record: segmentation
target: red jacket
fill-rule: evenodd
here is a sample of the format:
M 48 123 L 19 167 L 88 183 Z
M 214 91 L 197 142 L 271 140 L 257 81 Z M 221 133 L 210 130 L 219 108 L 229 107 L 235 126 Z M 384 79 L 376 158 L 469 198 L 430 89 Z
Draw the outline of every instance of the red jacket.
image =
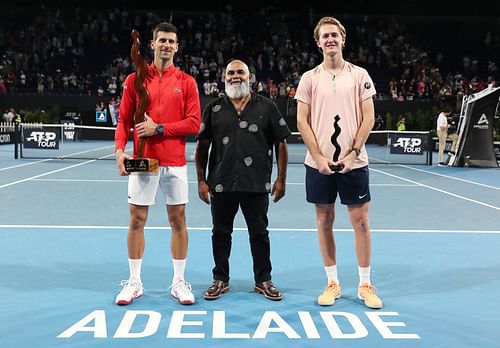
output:
M 155 158 L 159 160 L 161 166 L 182 166 L 186 164 L 185 147 L 185 135 L 196 135 L 199 130 L 201 114 L 200 102 L 197 85 L 193 77 L 179 70 L 173 65 L 160 74 L 152 63 L 148 70 L 148 74 L 145 80 L 145 84 L 150 100 L 146 113 L 157 123 L 163 123 L 165 133 L 147 138 L 144 149 L 144 157 Z M 134 125 L 133 117 L 135 110 L 139 103 L 139 97 L 134 88 L 134 79 L 136 74 L 135 72 L 127 76 L 124 85 L 119 111 L 119 118 L 117 128 L 115 132 L 115 151 L 119 149 L 124 150 L 130 134 L 130 130 Z M 134 132 L 134 157 L 136 150 L 138 138 Z

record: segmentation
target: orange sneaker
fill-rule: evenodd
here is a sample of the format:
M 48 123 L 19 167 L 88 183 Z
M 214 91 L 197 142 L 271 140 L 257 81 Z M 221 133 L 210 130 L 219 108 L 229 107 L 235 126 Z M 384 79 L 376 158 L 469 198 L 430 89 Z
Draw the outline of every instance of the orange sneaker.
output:
M 360 285 L 358 289 L 358 298 L 364 301 L 365 306 L 375 309 L 379 309 L 383 307 L 383 303 L 381 299 L 377 296 L 376 292 L 376 288 L 369 284 L 365 283 L 361 285 Z
M 324 306 L 329 306 L 334 304 L 336 299 L 340 298 L 341 296 L 341 289 L 340 284 L 334 281 L 330 281 L 324 289 L 324 292 L 318 297 L 317 301 L 319 305 Z

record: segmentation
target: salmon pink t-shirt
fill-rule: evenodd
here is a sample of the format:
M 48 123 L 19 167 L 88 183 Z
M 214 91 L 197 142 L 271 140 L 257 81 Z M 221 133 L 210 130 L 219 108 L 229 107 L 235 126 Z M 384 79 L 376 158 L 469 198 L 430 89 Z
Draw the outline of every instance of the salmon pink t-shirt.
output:
M 334 75 L 325 70 L 323 63 L 303 74 L 296 92 L 295 99 L 308 105 L 311 113 L 310 124 L 323 155 L 333 160 L 335 148 L 334 143 L 340 146 L 338 161 L 350 153 L 355 142 L 355 138 L 362 121 L 361 102 L 377 94 L 371 78 L 366 70 L 346 61 L 341 73 Z M 354 168 L 359 168 L 368 165 L 368 156 L 364 145 L 360 155 L 354 164 Z M 317 168 L 316 164 L 308 150 L 304 163 L 310 167 Z

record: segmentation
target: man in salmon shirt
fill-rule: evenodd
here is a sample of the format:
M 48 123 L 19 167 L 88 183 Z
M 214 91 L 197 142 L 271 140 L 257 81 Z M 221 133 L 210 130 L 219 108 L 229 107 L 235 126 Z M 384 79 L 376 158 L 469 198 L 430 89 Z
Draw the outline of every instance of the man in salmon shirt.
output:
M 115 135 L 115 152 L 119 175 L 128 176 L 128 200 L 130 211 L 130 219 L 127 242 L 130 274 L 129 279 L 122 282 L 122 289 L 115 299 L 116 304 L 123 305 L 130 304 L 144 293 L 141 278 L 141 268 L 145 245 L 144 229 L 147 219 L 149 206 L 154 204 L 157 191 L 161 194 L 165 202 L 172 233 L 170 246 L 174 272 L 171 287 L 171 295 L 182 304 L 192 304 L 195 300 L 191 290 L 191 286 L 184 278 L 187 255 L 188 239 L 185 217 L 185 205 L 188 201 L 188 183 L 185 150 L 185 136 L 197 134 L 200 126 L 201 110 L 197 86 L 194 78 L 176 68 L 173 63 L 174 57 L 179 47 L 176 27 L 170 23 L 162 22 L 155 27 L 150 45 L 154 53 L 153 63 L 148 66 L 148 72 L 144 82 L 149 96 L 149 104 L 145 113 L 145 121 L 134 125 L 134 113 L 139 103 L 139 95 L 134 86 L 135 73 L 130 74 L 125 81 L 119 112 L 119 119 Z M 159 159 L 159 173 L 128 173 L 125 168 L 124 161 L 133 157 L 124 151 L 132 127 L 134 127 L 134 144 L 137 145 L 138 137 L 145 138 L 144 157 Z
M 318 22 L 314 31 L 314 38 L 323 55 L 323 62 L 302 75 L 295 97 L 298 102 L 297 109 L 297 125 L 308 151 L 305 158 L 306 176 L 306 200 L 315 204 L 319 243 L 328 283 L 323 292 L 317 299 L 319 305 L 333 305 L 341 295 L 341 289 L 337 273 L 336 250 L 333 232 L 333 225 L 335 217 L 335 202 L 338 195 L 342 204 L 347 205 L 349 217 L 354 230 L 359 279 L 358 296 L 368 308 L 382 308 L 382 303 L 370 281 L 371 235 L 368 217 L 368 210 L 370 199 L 368 161 L 365 143 L 374 124 L 374 108 L 373 97 L 376 93 L 372 80 L 365 69 L 344 60 L 342 51 L 346 40 L 346 30 L 339 20 L 332 17 L 324 17 Z

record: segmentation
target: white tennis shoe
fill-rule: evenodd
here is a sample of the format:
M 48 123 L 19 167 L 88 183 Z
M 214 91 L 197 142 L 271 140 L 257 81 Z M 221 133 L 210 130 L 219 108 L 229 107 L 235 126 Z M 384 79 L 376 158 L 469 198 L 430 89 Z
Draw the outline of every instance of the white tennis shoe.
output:
M 127 280 L 122 280 L 120 285 L 123 287 L 119 294 L 116 296 L 115 303 L 119 305 L 127 305 L 132 303 L 136 299 L 142 296 L 144 292 L 144 289 L 141 282 L 134 278 Z
M 187 305 L 194 304 L 195 300 L 194 296 L 191 290 L 191 285 L 183 279 L 178 279 L 171 287 L 171 295 L 178 300 L 180 304 Z

